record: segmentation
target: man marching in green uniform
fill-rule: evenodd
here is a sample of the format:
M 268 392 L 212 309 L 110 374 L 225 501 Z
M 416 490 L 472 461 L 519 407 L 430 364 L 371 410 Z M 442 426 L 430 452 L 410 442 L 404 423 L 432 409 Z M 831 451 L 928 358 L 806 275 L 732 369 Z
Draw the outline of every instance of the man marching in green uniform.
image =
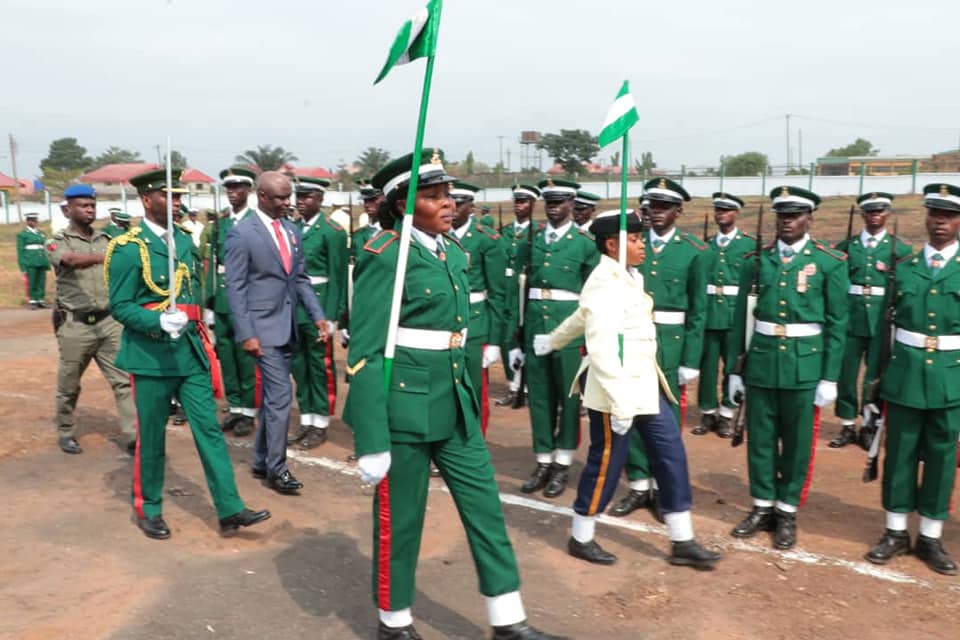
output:
M 108 211 L 110 215 L 110 222 L 101 231 L 111 239 L 115 238 L 129 230 L 130 226 L 131 218 L 129 214 L 119 208 L 110 208 Z
M 29 304 L 36 309 L 46 308 L 45 299 L 45 291 L 46 275 L 51 267 L 45 252 L 46 235 L 38 228 L 39 214 L 32 212 L 25 215 L 26 227 L 17 236 L 17 263 L 24 280 L 25 294 Z
M 682 416 L 686 401 L 686 384 L 696 379 L 699 375 L 706 311 L 706 290 L 704 264 L 705 246 L 701 240 L 676 228 L 676 221 L 683 211 L 682 205 L 691 199 L 682 185 L 672 180 L 659 178 L 647 181 L 643 198 L 648 200 L 651 225 L 645 244 L 647 258 L 642 267 L 646 292 L 653 298 L 658 347 L 657 359 L 672 394 L 681 403 L 672 405 L 678 425 L 682 428 Z M 635 433 L 631 441 L 626 469 L 630 490 L 608 513 L 615 516 L 623 516 L 646 506 L 660 520 L 658 491 L 645 445 L 639 434 Z
M 146 215 L 141 226 L 111 241 L 107 251 L 105 266 L 112 314 L 124 327 L 117 365 L 132 374 L 138 422 L 138 435 L 134 463 L 132 497 L 138 525 L 148 538 L 167 539 L 171 532 L 162 516 L 167 408 L 174 394 L 184 407 L 217 512 L 221 531 L 225 536 L 270 517 L 270 512 L 246 509 L 236 489 L 232 464 L 223 435 L 217 423 L 209 345 L 198 304 L 199 287 L 193 254 L 192 236 L 173 226 L 177 265 L 173 274 L 169 273 L 168 260 L 170 247 L 166 225 L 167 185 L 163 168 L 133 177 L 130 182 L 137 190 Z M 176 178 L 170 186 L 174 208 L 179 207 L 180 194 L 185 192 Z M 171 286 L 176 294 L 176 311 L 168 310 Z
M 336 372 L 332 337 L 336 330 L 336 323 L 329 318 L 341 318 L 346 310 L 348 249 L 346 231 L 320 209 L 324 194 L 331 181 L 325 179 L 304 177 L 295 179 L 296 206 L 301 218 L 302 249 L 305 261 L 305 270 L 315 291 L 317 300 L 327 317 L 327 331 L 331 339 L 319 341 L 317 328 L 301 304 L 297 308 L 297 317 L 301 338 L 297 341 L 291 370 L 295 383 L 301 426 L 294 436 L 288 438 L 287 444 L 300 443 L 301 448 L 310 449 L 326 442 L 330 416 L 334 414 L 336 399 Z
M 866 379 L 879 386 L 879 398 L 886 403 L 886 454 L 883 465 L 882 500 L 886 515 L 886 532 L 865 558 L 879 565 L 912 550 L 907 518 L 914 510 L 920 514 L 919 533 L 912 551 L 935 572 L 956 576 L 958 567 L 941 544 L 943 522 L 948 518 L 956 471 L 957 440 L 960 433 L 960 376 L 957 371 L 960 360 L 960 260 L 957 237 L 960 230 L 960 186 L 933 184 L 924 187 L 928 241 L 918 253 L 897 260 L 895 279 L 888 284 L 897 290 L 886 292 L 895 323 L 893 351 L 880 379 L 880 340 L 872 341 Z M 878 314 L 878 323 L 884 322 L 883 316 Z
M 842 431 L 828 444 L 832 448 L 840 448 L 857 441 L 864 450 L 868 450 L 873 438 L 873 429 L 864 424 L 858 437 L 855 426 L 856 417 L 860 414 L 861 403 L 858 399 L 858 381 L 861 365 L 870 351 L 873 342 L 879 339 L 877 329 L 883 308 L 882 301 L 885 294 L 885 283 L 889 270 L 893 268 L 896 258 L 902 258 L 912 254 L 912 247 L 899 238 L 891 239 L 885 228 L 890 214 L 894 195 L 886 193 L 863 194 L 857 201 L 864 220 L 864 229 L 855 237 L 847 239 L 836 245 L 836 250 L 846 253 L 850 285 L 848 298 L 849 318 L 843 361 L 838 382 L 838 396 L 834 414 L 842 420 Z
M 573 219 L 577 227 L 586 231 L 590 230 L 591 225 L 596 209 L 596 205 L 602 198 L 598 195 L 582 190 L 578 190 L 575 198 L 574 205 Z
M 563 348 L 543 356 L 535 355 L 531 347 L 535 336 L 548 334 L 577 309 L 580 290 L 600 258 L 593 238 L 588 232 L 577 229 L 571 219 L 576 192 L 580 185 L 572 181 L 547 179 L 538 184 L 545 202 L 548 222 L 542 232 L 537 232 L 532 242 L 519 242 L 515 267 L 528 273 L 523 332 L 522 356 L 515 351 L 510 355 L 511 361 L 522 360 L 525 367 L 536 466 L 527 482 L 521 486 L 521 492 L 530 493 L 543 489 L 544 497 L 558 497 L 566 487 L 571 463 L 580 438 L 579 397 L 568 394 L 580 367 L 584 342 L 582 336 L 572 340 Z
M 736 310 L 726 358 L 725 371 L 729 376 L 730 398 L 745 392 L 750 492 L 754 503 L 751 513 L 731 531 L 734 537 L 751 537 L 758 531 L 775 531 L 774 546 L 779 549 L 793 548 L 797 539 L 796 512 L 805 501 L 811 478 L 821 408 L 835 402 L 848 318 L 847 293 L 849 285 L 844 255 L 812 239 L 809 234 L 813 213 L 821 198 L 808 190 L 785 186 L 770 192 L 776 217 L 777 242 L 762 249 L 760 255 L 748 253 L 740 281 Z M 758 288 L 754 332 L 748 343 L 746 331 L 748 293 L 756 276 Z M 746 354 L 742 372 L 736 370 L 737 362 Z
M 707 302 L 703 350 L 699 368 L 701 373 L 698 389 L 698 403 L 702 417 L 702 422 L 691 430 L 694 435 L 703 435 L 713 431 L 723 438 L 730 438 L 733 432 L 731 423 L 735 401 L 726 394 L 728 383 L 725 375 L 721 387 L 724 396 L 721 403 L 718 397 L 718 374 L 721 357 L 725 357 L 727 339 L 732 325 L 739 280 L 745 254 L 756 249 L 756 240 L 738 229 L 736 224 L 738 216 L 744 204 L 743 200 L 730 194 L 717 192 L 713 194 L 714 218 L 719 228 L 718 232 L 710 241 L 704 254 Z
M 488 368 L 501 359 L 501 348 L 505 299 L 505 283 L 506 255 L 498 234 L 493 229 L 479 223 L 474 217 L 474 199 L 479 187 L 458 180 L 449 193 L 456 204 L 456 212 L 452 222 L 453 232 L 466 252 L 469 260 L 470 300 L 468 335 L 465 351 L 466 367 L 480 407 L 481 431 L 486 436 L 489 417 L 488 382 Z

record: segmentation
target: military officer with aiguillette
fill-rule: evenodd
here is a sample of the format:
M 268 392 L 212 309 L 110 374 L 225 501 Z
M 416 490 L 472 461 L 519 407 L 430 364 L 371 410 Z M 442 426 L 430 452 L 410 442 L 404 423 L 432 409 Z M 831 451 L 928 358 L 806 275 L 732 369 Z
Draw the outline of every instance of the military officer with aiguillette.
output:
M 46 308 L 45 299 L 45 291 L 46 275 L 51 267 L 45 252 L 46 235 L 38 227 L 39 214 L 35 212 L 25 213 L 26 227 L 17 234 L 17 263 L 24 280 L 25 292 L 28 302 L 33 308 L 38 309 Z
M 780 550 L 794 547 L 797 537 L 796 513 L 804 503 L 813 471 L 813 462 L 821 409 L 835 402 L 848 318 L 847 294 L 849 283 L 844 255 L 811 238 L 809 231 L 820 198 L 814 192 L 786 185 L 773 190 L 770 195 L 776 217 L 776 243 L 763 248 L 760 255 L 746 255 L 725 365 L 730 382 L 729 397 L 745 392 L 748 433 L 748 470 L 753 509 L 732 531 L 734 537 L 751 537 L 758 531 L 775 531 L 774 546 Z M 745 329 L 747 300 L 758 264 L 759 270 L 754 332 L 748 343 Z M 742 372 L 736 372 L 737 361 L 746 353 Z

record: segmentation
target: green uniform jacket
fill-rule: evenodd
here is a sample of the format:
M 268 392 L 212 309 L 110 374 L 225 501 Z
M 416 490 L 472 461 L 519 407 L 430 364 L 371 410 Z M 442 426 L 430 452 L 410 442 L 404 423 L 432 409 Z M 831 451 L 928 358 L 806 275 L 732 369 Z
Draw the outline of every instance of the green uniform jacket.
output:
M 475 218 L 471 218 L 467 224 L 467 230 L 459 240 L 469 257 L 470 292 L 486 292 L 486 300 L 471 303 L 468 336 L 469 341 L 479 340 L 486 344 L 497 345 L 501 343 L 504 326 L 506 252 L 503 248 L 500 235 L 493 230 L 478 223 Z
M 699 370 L 703 344 L 703 334 L 706 316 L 706 288 L 703 255 L 706 248 L 702 241 L 690 234 L 677 229 L 669 242 L 661 248 L 660 253 L 655 253 L 650 238 L 650 234 L 645 234 L 646 257 L 642 267 L 646 291 L 653 298 L 655 311 L 681 311 L 685 313 L 685 320 L 683 325 L 656 325 L 659 344 L 658 354 L 662 370 L 671 370 L 681 366 Z
M 894 260 L 893 246 L 889 232 L 874 250 L 868 251 L 861 241 L 859 234 L 850 239 L 840 242 L 834 249 L 847 254 L 847 265 L 850 284 L 865 286 L 885 287 L 888 271 L 895 262 L 912 254 L 912 247 L 897 238 L 896 245 L 896 260 Z M 883 305 L 881 301 L 882 297 L 848 294 L 849 311 L 848 336 L 874 337 L 882 315 Z
M 384 353 L 399 245 L 399 232 L 384 230 L 365 244 L 356 264 L 356 281 L 350 343 L 347 361 L 351 382 L 343 418 L 354 429 L 355 449 L 358 456 L 391 450 L 391 442 L 416 443 L 446 440 L 454 435 L 459 413 L 463 415 L 469 429 L 479 429 L 478 414 L 474 393 L 466 373 L 464 349 L 430 350 L 396 347 L 389 393 L 384 388 Z M 399 322 L 400 327 L 461 333 L 467 326 L 469 311 L 469 284 L 467 255 L 455 239 L 447 234 L 444 238 L 446 253 L 445 263 L 412 238 L 405 276 Z
M 756 320 L 780 324 L 821 323 L 821 334 L 807 337 L 777 337 L 753 333 L 743 376 L 746 385 L 764 388 L 789 389 L 812 389 L 821 380 L 834 381 L 838 379 L 844 351 L 848 315 L 847 306 L 848 279 L 844 256 L 811 238 L 787 265 L 781 264 L 777 243 L 764 248 L 760 257 L 759 293 L 755 311 Z M 747 254 L 739 285 L 739 295 L 725 363 L 726 374 L 734 373 L 738 357 L 745 351 L 745 326 L 747 299 L 756 268 L 755 253 Z
M 736 295 L 723 295 L 719 293 L 723 286 L 738 286 L 745 255 L 757 249 L 756 239 L 749 235 L 738 230 L 735 236 L 723 247 L 718 246 L 716 236 L 711 238 L 702 257 L 705 267 L 706 284 L 715 286 L 718 293 L 706 295 L 706 330 L 726 330 L 731 328 L 735 311 Z
M 112 239 L 117 237 L 125 232 L 125 230 L 118 226 L 112 221 L 103 227 L 102 232 L 110 238 Z
M 314 283 L 313 287 L 320 305 L 326 317 L 333 321 L 339 318 L 346 312 L 347 296 L 347 274 L 348 258 L 347 233 L 340 225 L 320 211 L 314 218 L 314 222 L 303 231 L 305 225 L 301 221 L 299 225 L 302 232 L 302 244 L 305 260 L 305 272 L 313 279 L 324 277 L 329 280 L 324 283 Z M 301 324 L 313 324 L 301 303 L 297 311 L 297 321 Z
M 220 216 L 216 223 L 212 223 L 209 227 L 217 226 L 216 237 L 212 230 L 201 253 L 203 259 L 208 260 L 204 291 L 207 297 L 213 296 L 213 301 L 207 300 L 205 306 L 213 309 L 216 313 L 227 314 L 231 312 L 226 292 L 225 266 L 225 247 L 227 235 L 235 223 L 232 216 Z M 248 207 L 245 211 L 237 217 L 239 222 L 247 217 L 255 213 L 252 208 Z M 215 266 L 210 259 L 214 243 L 216 247 L 216 255 Z
M 169 289 L 168 258 L 167 244 L 144 224 L 111 241 L 108 251 L 107 273 L 111 311 L 114 318 L 124 326 L 119 354 L 116 363 L 118 367 L 133 374 L 158 377 L 190 375 L 209 368 L 209 363 L 195 325 L 190 323 L 176 341 L 161 329 L 160 312 L 143 306 L 163 302 L 168 298 L 151 290 L 146 283 L 148 276 L 161 289 Z M 184 279 L 177 298 L 178 304 L 198 304 L 199 283 L 196 279 L 193 244 L 190 234 L 175 229 L 178 269 L 186 269 L 190 276 Z M 141 254 L 145 250 L 147 257 L 147 265 L 142 260 Z
M 50 269 L 50 264 L 45 251 L 45 244 L 47 239 L 44 233 L 38 229 L 35 231 L 29 228 L 25 228 L 17 234 L 17 259 L 18 267 L 21 272 L 25 272 L 26 268 L 43 268 Z
M 351 237 L 350 248 L 350 256 L 355 258 L 362 251 L 365 244 L 373 237 L 380 232 L 369 224 L 354 231 Z

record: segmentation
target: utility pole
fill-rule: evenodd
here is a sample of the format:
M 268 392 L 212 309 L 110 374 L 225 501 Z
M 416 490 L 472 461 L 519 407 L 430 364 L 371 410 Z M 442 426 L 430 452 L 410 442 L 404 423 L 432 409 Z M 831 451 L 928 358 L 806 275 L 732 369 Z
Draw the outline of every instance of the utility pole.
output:
M 798 129 L 798 164 L 801 168 L 803 165 L 803 146 L 802 129 Z
M 506 136 L 501 135 L 497 136 L 499 143 L 499 164 L 501 168 L 505 167 L 504 163 L 503 150 L 503 141 Z
M 791 167 L 790 146 L 790 114 L 786 114 L 785 118 L 786 122 L 786 160 L 787 172 L 788 174 Z
M 508 147 L 507 152 L 507 158 L 506 171 L 508 172 L 510 171 L 511 161 L 511 151 Z
M 23 222 L 20 197 L 20 185 L 17 172 L 16 157 L 17 145 L 12 133 L 8 134 L 11 159 L 11 164 L 13 177 L 15 184 L 14 191 L 14 195 L 18 219 L 19 222 Z
M 157 144 L 159 145 L 155 145 L 156 152 L 157 154 L 157 163 L 159 164 L 163 164 L 163 159 L 161 153 L 161 145 Z

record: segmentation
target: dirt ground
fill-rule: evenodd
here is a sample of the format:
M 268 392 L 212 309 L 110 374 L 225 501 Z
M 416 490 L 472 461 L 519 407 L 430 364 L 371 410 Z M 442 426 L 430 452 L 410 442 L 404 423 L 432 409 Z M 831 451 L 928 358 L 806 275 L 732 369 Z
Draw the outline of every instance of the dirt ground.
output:
M 79 639 L 308 638 L 375 638 L 376 613 L 370 598 L 371 498 L 348 461 L 350 433 L 338 420 L 333 423 L 330 442 L 309 452 L 291 451 L 293 472 L 307 485 L 299 497 L 278 496 L 250 476 L 251 437 L 228 440 L 241 493 L 251 508 L 270 508 L 273 518 L 230 539 L 221 538 L 188 427 L 169 427 L 165 515 L 174 535 L 167 541 L 148 540 L 134 527 L 129 499 L 131 460 L 115 443 L 117 424 L 110 390 L 94 367 L 86 375 L 78 414 L 83 455 L 69 457 L 57 450 L 52 422 L 57 354 L 47 312 L 0 311 L 0 365 L 6 382 L 0 388 L 0 489 L 5 516 L 0 531 L 0 637 L 19 640 Z M 865 455 L 858 449 L 830 450 L 826 445 L 839 426 L 832 418 L 825 419 L 818 441 L 815 476 L 807 505 L 800 511 L 800 546 L 790 554 L 773 551 L 766 536 L 741 543 L 727 534 L 749 506 L 744 447 L 733 450 L 725 440 L 688 434 L 699 416 L 691 409 L 685 431 L 695 496 L 695 528 L 701 541 L 726 553 L 717 570 L 705 573 L 666 564 L 667 534 L 645 511 L 624 519 L 607 518 L 598 527 L 598 540 L 621 558 L 613 567 L 593 566 L 566 556 L 572 489 L 554 501 L 521 495 L 517 488 L 532 466 L 527 412 L 493 407 L 489 443 L 505 503 L 504 509 L 523 575 L 522 592 L 529 619 L 541 628 L 573 638 L 732 639 L 957 638 L 960 633 L 960 580 L 936 575 L 910 555 L 878 569 L 861 558 L 884 528 L 878 485 L 859 481 Z M 469 553 L 450 498 L 441 480 L 433 480 L 413 612 L 424 638 L 483 638 L 489 635 Z M 960 556 L 960 528 L 951 520 L 945 527 L 945 546 Z M 495 396 L 503 389 L 499 367 L 492 388 Z M 573 476 L 577 478 L 585 451 L 581 447 Z

